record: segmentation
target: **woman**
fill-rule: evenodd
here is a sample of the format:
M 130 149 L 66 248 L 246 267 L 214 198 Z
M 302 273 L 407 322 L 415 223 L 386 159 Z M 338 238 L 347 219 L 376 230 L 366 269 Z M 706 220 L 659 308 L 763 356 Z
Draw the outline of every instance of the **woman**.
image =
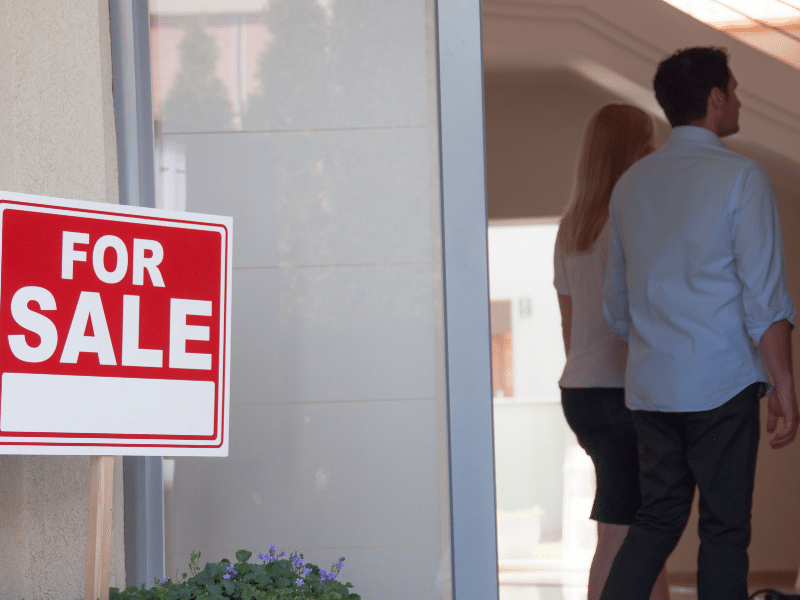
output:
M 624 374 L 627 351 L 625 344 L 610 331 L 603 316 L 602 299 L 608 248 L 608 230 L 609 202 L 613 187 L 627 168 L 653 150 L 653 124 L 647 114 L 633 106 L 612 104 L 601 108 L 591 119 L 586 132 L 576 180 L 575 195 L 560 224 L 555 247 L 555 281 L 562 318 L 563 336 L 567 359 L 561 381 L 562 405 L 566 420 L 595 465 L 597 488 L 591 518 L 598 522 L 598 541 L 590 572 L 588 600 L 596 600 L 600 595 L 612 563 L 640 504 L 636 434 L 629 412 L 624 403 Z M 663 570 L 653 588 L 651 600 L 670 600 Z

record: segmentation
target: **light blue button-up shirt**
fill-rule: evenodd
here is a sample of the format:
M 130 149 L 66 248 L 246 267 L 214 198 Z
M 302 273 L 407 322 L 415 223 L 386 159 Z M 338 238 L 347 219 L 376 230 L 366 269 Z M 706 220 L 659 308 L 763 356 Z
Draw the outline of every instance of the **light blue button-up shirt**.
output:
M 718 136 L 702 127 L 676 127 L 664 147 L 635 163 L 616 184 L 610 208 L 610 241 L 604 295 L 604 315 L 611 329 L 630 344 L 625 378 L 627 406 L 634 410 L 667 411 L 699 411 L 717 408 L 753 382 L 768 380 L 757 346 L 764 332 L 775 322 L 786 319 L 794 324 L 795 310 L 787 288 L 785 258 L 773 187 L 770 176 L 761 165 L 726 148 Z

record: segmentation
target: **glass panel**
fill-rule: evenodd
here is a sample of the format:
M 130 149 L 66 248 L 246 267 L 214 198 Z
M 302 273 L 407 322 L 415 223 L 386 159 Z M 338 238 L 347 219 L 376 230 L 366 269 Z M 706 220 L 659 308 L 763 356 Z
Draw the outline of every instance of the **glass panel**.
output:
M 167 505 L 168 573 L 186 572 L 190 551 L 202 551 L 201 562 L 231 558 L 237 549 L 301 551 L 309 561 L 326 568 L 341 555 L 347 558 L 342 576 L 365 598 L 449 598 L 449 496 L 444 366 L 438 143 L 433 1 L 227 0 L 150 0 L 154 111 L 157 125 L 158 207 L 234 216 L 234 290 L 230 456 L 224 459 L 176 458 L 168 470 Z
M 510 365 L 509 372 L 495 373 L 494 399 L 498 527 L 498 549 L 502 600 L 538 594 L 543 598 L 551 592 L 565 599 L 586 597 L 589 568 L 596 543 L 596 525 L 588 518 L 594 497 L 594 471 L 592 463 L 567 425 L 561 408 L 558 384 L 565 362 L 558 304 L 553 282 L 553 251 L 558 222 L 552 218 L 509 223 L 493 222 L 489 228 L 490 295 L 492 302 L 493 363 Z M 563 586 L 549 590 L 541 585 Z M 533 588 L 524 584 L 540 584 Z

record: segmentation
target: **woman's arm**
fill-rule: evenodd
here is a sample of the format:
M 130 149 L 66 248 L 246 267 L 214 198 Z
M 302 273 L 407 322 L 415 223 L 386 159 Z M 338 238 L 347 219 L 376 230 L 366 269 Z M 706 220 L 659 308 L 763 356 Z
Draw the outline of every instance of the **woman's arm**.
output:
M 569 355 L 570 347 L 571 324 L 572 318 L 572 303 L 571 296 L 565 295 L 558 293 L 558 301 L 561 314 L 562 328 L 562 333 L 566 356 Z

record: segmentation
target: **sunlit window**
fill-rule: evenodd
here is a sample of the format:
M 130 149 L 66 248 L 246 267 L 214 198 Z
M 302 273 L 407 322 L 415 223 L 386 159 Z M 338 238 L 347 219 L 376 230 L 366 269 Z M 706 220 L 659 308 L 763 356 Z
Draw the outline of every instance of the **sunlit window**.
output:
M 703 22 L 795 67 L 800 69 L 800 0 L 664 0 L 669 4 Z

